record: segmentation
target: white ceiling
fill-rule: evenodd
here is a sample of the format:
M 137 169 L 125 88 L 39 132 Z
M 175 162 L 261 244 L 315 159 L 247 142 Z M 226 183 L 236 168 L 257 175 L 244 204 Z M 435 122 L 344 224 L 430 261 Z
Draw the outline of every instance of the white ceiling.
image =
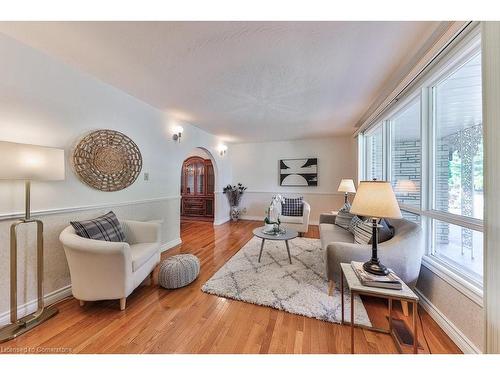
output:
M 423 46 L 436 36 L 443 24 L 438 22 L 0 22 L 0 31 L 18 40 L 70 64 L 174 116 L 231 141 L 237 142 L 310 138 L 352 133 L 354 126 L 377 96 L 378 92 L 408 65 Z

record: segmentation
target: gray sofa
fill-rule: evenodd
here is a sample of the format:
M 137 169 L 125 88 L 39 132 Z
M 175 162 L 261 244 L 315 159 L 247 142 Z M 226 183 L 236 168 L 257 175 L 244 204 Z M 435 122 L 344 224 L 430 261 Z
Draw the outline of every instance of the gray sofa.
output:
M 404 219 L 390 219 L 389 223 L 395 227 L 395 234 L 393 238 L 378 245 L 378 257 L 383 264 L 390 268 L 410 287 L 414 287 L 419 275 L 424 248 L 421 227 L 417 224 Z M 355 244 L 353 236 L 349 231 L 335 225 L 335 214 L 321 214 L 319 227 L 322 248 L 326 253 L 326 273 L 330 283 L 340 280 L 340 263 L 349 263 L 353 261 L 365 262 L 371 258 L 371 245 Z

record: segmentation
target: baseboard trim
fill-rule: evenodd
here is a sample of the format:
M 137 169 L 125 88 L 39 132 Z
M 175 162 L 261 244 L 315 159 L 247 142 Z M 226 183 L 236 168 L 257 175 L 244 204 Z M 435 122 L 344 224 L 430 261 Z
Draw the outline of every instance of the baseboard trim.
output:
M 243 215 L 242 217 L 241 215 L 241 220 L 258 221 L 262 221 L 263 223 L 264 218 L 263 216 L 259 216 Z M 319 225 L 319 221 L 313 220 L 309 222 L 309 225 Z
M 69 285 L 49 293 L 44 296 L 44 301 L 46 306 L 50 305 L 72 295 L 71 285 Z M 22 305 L 18 306 L 18 316 L 22 317 L 33 312 L 37 310 L 37 300 L 35 299 Z M 10 311 L 7 311 L 0 314 L 0 326 L 2 326 L 10 323 Z
M 171 249 L 176 246 L 180 245 L 182 242 L 181 238 L 177 238 L 173 240 L 172 240 L 161 245 L 161 253 L 165 252 Z
M 457 346 L 461 349 L 464 354 L 482 354 L 482 351 L 473 343 L 469 340 L 467 336 L 450 321 L 418 288 L 414 288 L 416 293 L 420 299 L 419 304 L 443 330 Z
M 335 191 L 334 192 L 324 191 L 310 191 L 312 190 L 304 191 L 281 191 L 259 190 L 247 190 L 246 189 L 245 194 L 249 193 L 258 194 L 273 194 L 273 195 L 277 194 L 302 195 L 330 195 L 335 196 L 344 197 L 344 193 L 339 192 Z
M 229 217 L 225 217 L 221 219 L 214 220 L 213 225 L 216 226 L 221 225 L 229 221 L 230 221 L 230 217 L 228 216 Z

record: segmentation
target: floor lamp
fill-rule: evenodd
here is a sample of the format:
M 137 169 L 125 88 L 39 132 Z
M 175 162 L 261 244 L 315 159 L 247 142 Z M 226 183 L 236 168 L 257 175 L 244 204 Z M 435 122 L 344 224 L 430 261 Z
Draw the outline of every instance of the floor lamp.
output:
M 0 180 L 20 180 L 25 181 L 25 214 L 23 218 L 13 223 L 10 229 L 10 317 L 11 323 L 0 329 L 0 343 L 14 338 L 30 330 L 55 315 L 59 311 L 54 307 L 46 308 L 44 304 L 43 285 L 44 272 L 43 267 L 43 224 L 41 220 L 31 218 L 30 205 L 30 199 L 31 181 L 44 181 L 63 180 L 65 175 L 64 166 L 64 150 L 54 148 L 32 145 L 0 141 Z M 37 311 L 20 318 L 18 318 L 17 312 L 18 308 L 17 303 L 17 227 L 28 223 L 35 223 L 37 228 L 36 236 L 37 250 Z

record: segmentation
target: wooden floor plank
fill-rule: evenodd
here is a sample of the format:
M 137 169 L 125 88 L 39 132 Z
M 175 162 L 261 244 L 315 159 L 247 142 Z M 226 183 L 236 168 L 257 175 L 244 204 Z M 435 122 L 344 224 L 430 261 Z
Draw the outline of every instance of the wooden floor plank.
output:
M 191 253 L 199 257 L 201 265 L 200 277 L 189 286 L 176 290 L 166 290 L 156 286 L 147 285 L 141 286 L 127 299 L 127 310 L 121 312 L 117 301 L 90 302 L 81 308 L 75 299 L 66 300 L 58 304 L 59 314 L 42 325 L 14 340 L 0 345 L 0 347 L 25 347 L 68 348 L 69 353 L 350 353 L 350 328 L 265 307 L 227 299 L 201 292 L 202 285 L 240 249 L 253 236 L 252 231 L 261 222 L 247 221 L 231 222 L 215 227 L 210 222 L 182 221 L 181 226 L 182 244 L 163 254 L 163 258 L 182 253 Z M 419 339 L 425 353 L 459 353 L 461 352 L 424 310 L 420 310 Z M 355 329 L 356 353 L 398 353 L 390 336 L 361 329 Z M 387 305 L 383 300 L 362 297 L 373 325 L 386 325 Z M 318 226 L 311 226 L 305 237 L 319 238 Z M 394 313 L 396 317 L 411 323 L 402 313 L 397 305 Z

